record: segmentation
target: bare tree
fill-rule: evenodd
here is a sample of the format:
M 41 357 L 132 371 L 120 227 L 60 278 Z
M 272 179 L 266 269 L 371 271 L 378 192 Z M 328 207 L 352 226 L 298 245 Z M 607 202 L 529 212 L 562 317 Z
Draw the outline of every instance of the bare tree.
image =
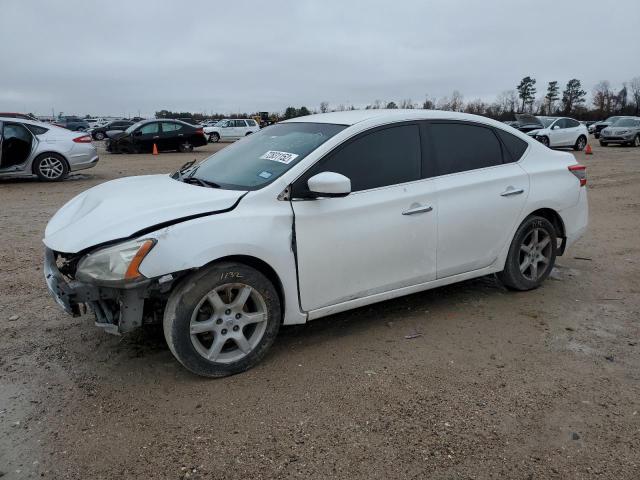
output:
M 613 94 L 609 82 L 605 80 L 598 83 L 595 86 L 592 93 L 592 102 L 595 108 L 602 114 L 609 114 L 611 105 L 611 98 Z
M 400 101 L 400 105 L 399 108 L 404 109 L 413 109 L 414 107 L 412 102 L 411 99 L 405 99 Z
M 323 113 L 327 113 L 329 110 L 329 103 L 326 101 L 322 101 L 320 104 L 320 112 Z
M 630 82 L 631 95 L 635 106 L 635 114 L 639 116 L 640 110 L 640 77 L 634 77 Z
M 457 90 L 452 91 L 451 102 L 451 110 L 456 112 L 460 112 L 464 110 L 464 98 L 462 94 Z
M 479 115 L 486 115 L 489 106 L 479 98 L 472 101 L 468 102 L 464 110 L 467 113 Z
M 507 90 L 499 94 L 496 100 L 496 104 L 500 105 L 500 110 L 504 113 L 514 113 L 516 108 L 517 100 L 518 96 L 516 90 Z

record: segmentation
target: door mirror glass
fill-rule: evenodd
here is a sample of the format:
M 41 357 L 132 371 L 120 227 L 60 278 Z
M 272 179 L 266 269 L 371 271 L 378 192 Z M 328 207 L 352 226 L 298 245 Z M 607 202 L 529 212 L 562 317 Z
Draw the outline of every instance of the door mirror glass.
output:
M 349 178 L 341 174 L 333 172 L 322 172 L 310 178 L 307 183 L 312 196 L 317 198 L 322 197 L 343 197 L 348 195 L 351 191 L 351 182 Z
M 560 126 L 556 124 L 556 126 L 555 124 L 552 128 L 552 130 L 556 130 L 560 129 Z

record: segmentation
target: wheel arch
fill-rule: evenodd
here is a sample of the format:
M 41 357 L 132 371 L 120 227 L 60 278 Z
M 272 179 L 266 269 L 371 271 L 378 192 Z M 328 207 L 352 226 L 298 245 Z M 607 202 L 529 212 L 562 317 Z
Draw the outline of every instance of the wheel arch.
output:
M 200 270 L 221 262 L 238 262 L 253 268 L 263 274 L 274 286 L 277 292 L 282 307 L 281 310 L 282 316 L 281 321 L 284 319 L 286 302 L 284 287 L 279 275 L 273 267 L 263 260 L 257 257 L 249 255 L 230 255 L 228 256 L 220 257 L 202 266 L 197 270 Z
M 557 237 L 561 239 L 562 243 L 557 253 L 559 255 L 563 255 L 566 243 L 566 231 L 563 219 L 557 211 L 553 209 L 549 208 L 540 208 L 530 213 L 525 219 L 534 216 L 539 216 L 544 218 L 548 220 L 554 227 L 556 231 Z

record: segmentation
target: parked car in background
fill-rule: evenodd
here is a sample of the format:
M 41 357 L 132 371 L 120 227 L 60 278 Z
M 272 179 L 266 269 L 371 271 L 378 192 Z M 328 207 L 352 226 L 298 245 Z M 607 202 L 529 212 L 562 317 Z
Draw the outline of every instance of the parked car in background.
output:
M 191 152 L 193 148 L 206 145 L 207 141 L 202 128 L 194 126 L 179 120 L 144 120 L 130 126 L 123 132 L 110 135 L 106 142 L 106 150 L 113 153 L 137 153 L 152 152 L 154 143 L 159 151 L 177 150 L 181 152 Z
M 266 128 L 198 163 L 169 175 L 148 175 L 109 181 L 76 196 L 51 218 L 45 232 L 45 277 L 49 290 L 67 313 L 79 316 L 83 302 L 95 313 L 96 325 L 111 333 L 127 333 L 147 323 L 162 322 L 165 338 L 173 355 L 189 370 L 203 376 L 218 377 L 241 372 L 259 363 L 273 343 L 281 325 L 298 324 L 385 300 L 493 273 L 510 289 L 523 291 L 537 288 L 549 275 L 557 258 L 587 229 L 588 213 L 585 168 L 569 153 L 550 150 L 528 136 L 492 119 L 460 113 L 422 110 L 363 110 L 320 114 L 291 119 Z
M 221 140 L 226 141 L 233 141 L 256 132 L 260 131 L 260 127 L 254 119 L 224 119 L 217 123 L 211 127 L 205 127 L 204 131 L 210 142 L 217 142 Z
M 127 120 L 117 120 L 109 123 L 105 125 L 91 129 L 90 133 L 93 139 L 98 140 L 104 140 L 108 136 L 107 133 L 110 132 L 115 133 L 124 131 L 135 123 L 131 121 Z
M 600 139 L 600 145 L 604 147 L 608 146 L 610 144 L 615 144 L 628 145 L 636 147 L 640 147 L 640 117 L 626 117 L 621 118 L 611 125 L 601 130 Z
M 539 129 L 527 132 L 528 135 L 536 139 L 546 146 L 551 148 L 566 147 L 570 147 L 577 151 L 581 151 L 586 147 L 588 138 L 588 132 L 586 126 L 574 119 L 565 117 L 556 118 L 554 117 L 539 117 L 543 127 Z
M 43 181 L 58 181 L 66 177 L 69 172 L 94 167 L 98 161 L 98 155 L 89 135 L 73 132 L 50 124 L 18 118 L 0 117 L 0 178 L 13 177 L 36 176 Z
M 14 112 L 0 112 L 0 117 L 11 118 L 16 118 L 35 121 L 39 121 L 38 119 L 33 116 L 29 114 L 26 114 Z
M 515 114 L 516 122 L 510 125 L 524 133 L 528 133 L 530 131 L 539 129 L 544 127 L 550 123 L 550 120 L 546 120 L 554 117 L 540 117 L 529 114 Z
M 90 127 L 89 123 L 85 120 L 78 117 L 72 116 L 65 116 L 67 117 L 62 117 L 53 122 L 54 125 L 74 131 L 87 131 Z
M 606 120 L 595 123 L 593 133 L 596 139 L 600 138 L 600 134 L 603 129 L 614 124 L 617 121 L 622 118 L 630 118 L 623 116 L 610 116 Z

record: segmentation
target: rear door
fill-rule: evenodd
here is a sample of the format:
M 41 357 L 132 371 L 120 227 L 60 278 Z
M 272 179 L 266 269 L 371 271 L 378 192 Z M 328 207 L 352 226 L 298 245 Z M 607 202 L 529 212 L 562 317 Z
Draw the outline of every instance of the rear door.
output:
M 523 209 L 529 190 L 529 177 L 514 160 L 519 159 L 528 146 L 526 142 L 506 132 L 478 124 L 463 122 L 434 122 L 429 124 L 430 140 L 433 146 L 436 162 L 438 206 L 437 219 L 437 278 L 443 278 L 484 268 L 492 264 L 505 244 L 511 241 L 510 235 Z M 515 145 L 513 155 L 502 140 L 502 136 Z
M 246 135 L 247 128 L 245 120 L 234 120 L 234 135 L 237 139 L 241 138 Z
M 161 122 L 161 126 L 160 143 L 159 149 L 164 150 L 177 150 L 181 139 L 184 135 L 183 128 L 184 127 L 176 122 Z
M 34 146 L 37 142 L 34 136 L 23 124 L 16 122 L 3 122 L 1 126 L 0 163 L 0 170 L 11 171 L 23 170 L 31 156 Z
M 420 127 L 416 122 L 379 128 L 360 134 L 323 158 L 294 183 L 292 191 L 301 304 L 303 309 L 309 311 L 433 280 L 436 273 L 436 200 L 434 179 L 421 179 L 421 142 Z M 352 193 L 343 198 L 320 198 L 312 200 L 295 200 L 307 190 L 307 180 L 313 175 L 327 171 L 341 173 L 351 179 Z

